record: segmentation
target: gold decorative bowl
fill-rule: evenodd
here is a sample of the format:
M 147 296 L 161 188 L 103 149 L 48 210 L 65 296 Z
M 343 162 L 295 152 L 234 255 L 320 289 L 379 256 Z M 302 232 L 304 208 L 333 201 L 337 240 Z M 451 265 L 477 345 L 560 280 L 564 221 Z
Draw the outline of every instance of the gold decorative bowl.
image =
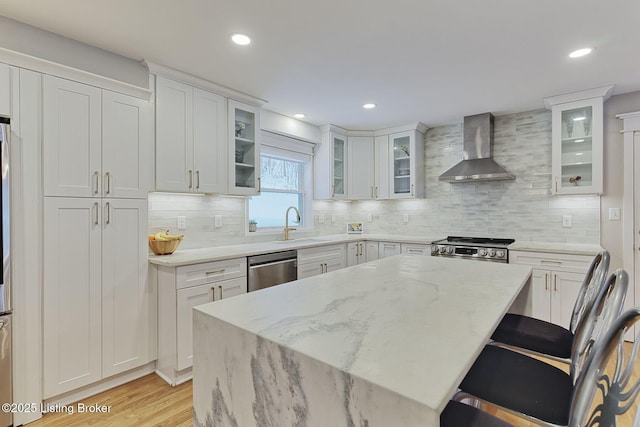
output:
M 164 241 L 160 240 L 149 240 L 149 246 L 153 253 L 157 255 L 161 255 L 172 254 L 177 248 L 183 238 L 179 238 L 181 239 Z

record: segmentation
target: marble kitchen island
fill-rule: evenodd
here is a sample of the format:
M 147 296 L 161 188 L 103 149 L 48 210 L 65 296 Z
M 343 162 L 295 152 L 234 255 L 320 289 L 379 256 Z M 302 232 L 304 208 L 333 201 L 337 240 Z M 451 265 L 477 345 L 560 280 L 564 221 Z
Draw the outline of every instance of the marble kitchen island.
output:
M 194 425 L 212 426 L 438 426 L 441 412 L 500 320 L 529 282 L 532 268 L 525 266 L 411 255 L 399 255 L 200 306 L 194 308 L 194 351 L 193 380 Z

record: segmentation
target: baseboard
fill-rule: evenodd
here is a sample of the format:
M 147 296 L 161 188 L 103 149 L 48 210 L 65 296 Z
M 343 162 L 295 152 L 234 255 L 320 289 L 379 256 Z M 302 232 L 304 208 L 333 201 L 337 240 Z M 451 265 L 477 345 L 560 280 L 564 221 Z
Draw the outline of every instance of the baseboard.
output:
M 156 370 L 155 373 L 165 381 L 172 386 L 176 386 L 191 380 L 193 376 L 192 372 L 192 368 L 188 368 L 178 372 L 174 372 L 173 378 L 168 376 L 159 370 Z

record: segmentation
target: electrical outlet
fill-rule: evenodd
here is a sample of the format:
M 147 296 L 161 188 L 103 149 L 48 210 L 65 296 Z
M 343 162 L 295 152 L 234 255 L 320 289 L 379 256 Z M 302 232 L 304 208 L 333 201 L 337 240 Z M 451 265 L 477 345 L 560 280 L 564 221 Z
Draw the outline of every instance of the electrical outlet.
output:
M 187 228 L 186 221 L 186 216 L 178 216 L 177 219 L 177 226 L 178 230 L 184 230 Z
M 331 222 L 334 223 L 335 223 L 335 222 L 337 218 L 335 214 L 332 214 L 331 218 Z
M 403 223 L 408 223 L 409 221 L 409 214 L 403 214 Z
M 220 215 L 215 215 L 214 218 L 214 227 L 217 228 L 221 228 L 222 226 L 222 216 Z
M 367 216 L 367 220 L 368 222 L 372 222 L 372 214 L 368 214 Z
M 562 218 L 562 226 L 568 228 L 572 227 L 572 216 L 570 215 L 563 215 Z
M 319 224 L 323 224 L 325 220 L 324 214 L 318 214 L 318 222 Z
M 609 220 L 620 220 L 620 208 L 609 208 Z

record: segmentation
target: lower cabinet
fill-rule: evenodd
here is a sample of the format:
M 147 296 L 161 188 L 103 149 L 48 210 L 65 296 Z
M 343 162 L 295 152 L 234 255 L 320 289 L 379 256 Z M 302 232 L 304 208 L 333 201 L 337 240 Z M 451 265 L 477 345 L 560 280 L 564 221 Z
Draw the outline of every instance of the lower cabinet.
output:
M 345 244 L 336 244 L 298 250 L 298 266 L 297 273 L 298 279 L 301 279 L 345 268 L 347 265 L 345 253 Z
M 145 364 L 156 358 L 155 289 L 147 280 L 148 262 L 147 234 L 148 202 L 142 199 L 104 199 L 44 197 L 44 239 L 43 258 L 44 274 L 43 309 L 43 396 L 47 399 L 93 383 L 105 378 Z
M 368 261 L 367 256 L 365 245 L 365 241 L 360 241 L 356 242 L 351 242 L 347 243 L 347 266 L 351 266 L 360 264 Z
M 379 258 L 382 258 L 399 254 L 401 253 L 401 243 L 391 242 L 379 242 L 379 246 L 378 253 Z
M 581 286 L 593 257 L 582 255 L 546 253 L 517 251 L 510 251 L 510 263 L 529 265 L 533 267 L 532 275 L 531 300 L 532 317 L 547 321 L 568 328 L 575 303 Z
M 379 242 L 375 241 L 366 241 L 366 260 L 367 262 L 372 261 L 379 259 Z
M 158 284 L 158 354 L 157 373 L 171 385 L 176 385 L 190 379 L 193 360 L 193 351 L 192 314 L 194 306 L 247 293 L 247 267 L 246 258 L 232 259 L 178 267 L 152 266 L 152 275 Z

